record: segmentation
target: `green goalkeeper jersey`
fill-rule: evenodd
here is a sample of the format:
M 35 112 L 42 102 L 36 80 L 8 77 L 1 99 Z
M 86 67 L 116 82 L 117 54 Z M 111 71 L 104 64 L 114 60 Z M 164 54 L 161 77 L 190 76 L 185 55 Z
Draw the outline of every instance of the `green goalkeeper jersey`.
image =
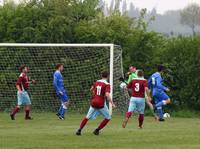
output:
M 133 79 L 137 78 L 137 71 L 133 73 L 132 73 L 129 75 L 127 83 L 129 84 Z

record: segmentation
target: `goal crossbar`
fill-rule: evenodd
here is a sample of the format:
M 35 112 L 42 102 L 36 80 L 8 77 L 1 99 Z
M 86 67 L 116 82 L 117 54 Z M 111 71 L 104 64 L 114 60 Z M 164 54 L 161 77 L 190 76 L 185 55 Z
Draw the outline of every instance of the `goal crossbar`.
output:
M 111 87 L 111 97 L 113 97 L 113 75 L 114 59 L 114 44 L 110 43 L 79 43 L 68 44 L 66 43 L 0 43 L 0 47 L 108 47 L 110 50 L 110 69 L 109 73 L 110 71 L 110 76 L 109 80 Z M 109 111 L 112 116 L 112 106 L 109 102 Z
M 114 44 L 103 43 L 101 44 L 96 43 L 94 44 L 89 44 L 81 43 L 73 44 L 57 43 L 0 43 L 0 47 L 111 47 L 113 46 L 114 48 Z

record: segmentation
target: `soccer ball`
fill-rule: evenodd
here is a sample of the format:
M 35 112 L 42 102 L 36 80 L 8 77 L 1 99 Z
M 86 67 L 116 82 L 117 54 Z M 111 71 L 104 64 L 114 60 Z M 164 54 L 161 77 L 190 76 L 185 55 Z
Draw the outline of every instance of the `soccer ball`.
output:
M 166 118 L 170 118 L 170 114 L 168 113 L 164 113 L 163 117 Z
M 120 88 L 123 89 L 127 86 L 126 83 L 122 82 L 120 85 Z

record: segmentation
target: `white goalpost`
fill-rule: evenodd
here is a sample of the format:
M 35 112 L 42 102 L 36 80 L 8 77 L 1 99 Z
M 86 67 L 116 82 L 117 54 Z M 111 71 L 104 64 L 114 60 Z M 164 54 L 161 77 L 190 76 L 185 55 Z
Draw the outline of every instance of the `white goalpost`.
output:
M 2 74 L 0 74 L 0 78 L 2 83 L 0 85 L 0 92 L 3 92 L 5 86 L 11 86 L 11 82 L 14 85 L 6 91 L 7 95 L 0 93 L 0 98 L 3 99 L 0 104 L 0 109 L 3 111 L 8 111 L 13 106 L 15 99 L 11 99 L 15 94 L 16 91 L 14 87 L 15 83 L 16 78 L 18 74 L 18 67 L 22 64 L 27 64 L 30 68 L 30 77 L 40 77 L 35 79 L 39 79 L 38 83 L 31 91 L 33 95 L 33 108 L 35 102 L 35 108 L 39 110 L 43 109 L 54 110 L 51 107 L 47 108 L 47 106 L 57 106 L 57 100 L 47 95 L 48 92 L 52 96 L 51 79 L 51 75 L 54 70 L 53 66 L 57 63 L 63 63 L 66 67 L 66 73 L 64 74 L 64 78 L 66 81 L 66 88 L 71 96 L 72 104 L 74 109 L 80 108 L 79 112 L 83 112 L 85 108 L 82 109 L 78 104 L 82 104 L 86 106 L 85 101 L 83 102 L 83 98 L 88 98 L 89 96 L 86 92 L 90 82 L 99 78 L 99 73 L 103 70 L 109 70 L 110 74 L 111 94 L 115 103 L 117 101 L 117 105 L 123 106 L 126 102 L 126 96 L 120 93 L 118 78 L 123 75 L 122 62 L 122 53 L 121 48 L 117 47 L 113 44 L 63 44 L 33 43 L 0 43 L 0 59 L 1 57 L 0 67 Z M 113 106 L 109 105 L 110 114 L 112 114 L 112 107 Z M 79 81 L 82 83 L 80 88 Z M 48 104 L 44 102 L 51 102 Z M 43 90 L 45 92 L 42 94 Z

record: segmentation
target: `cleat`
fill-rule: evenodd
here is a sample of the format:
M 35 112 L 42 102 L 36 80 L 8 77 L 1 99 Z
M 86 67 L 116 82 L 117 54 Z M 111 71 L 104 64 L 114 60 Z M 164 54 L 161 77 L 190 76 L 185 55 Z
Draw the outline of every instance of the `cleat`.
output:
M 33 118 L 29 116 L 30 117 L 26 117 L 25 120 L 33 120 Z
M 99 129 L 95 129 L 93 133 L 95 135 L 99 135 Z
M 11 120 L 15 120 L 15 119 L 14 115 L 10 114 L 10 116 Z
M 79 128 L 76 133 L 77 136 L 81 136 L 81 130 Z
M 65 118 L 60 115 L 57 117 L 61 120 L 65 120 Z
M 139 130 L 140 129 L 144 128 L 142 126 L 138 126 Z
M 56 115 L 60 120 L 60 114 L 58 113 Z
M 159 118 L 160 123 L 161 122 L 164 122 L 166 120 L 162 118 Z

